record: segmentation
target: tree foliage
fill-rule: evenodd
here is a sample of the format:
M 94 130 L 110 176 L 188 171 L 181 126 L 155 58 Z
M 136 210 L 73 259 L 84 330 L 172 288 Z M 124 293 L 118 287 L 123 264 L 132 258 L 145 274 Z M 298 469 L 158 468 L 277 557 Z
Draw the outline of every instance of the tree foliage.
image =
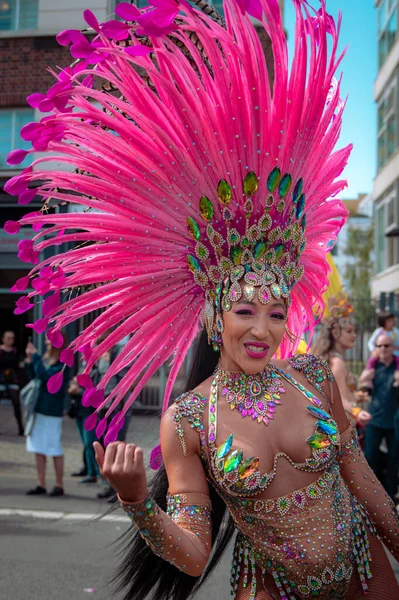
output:
M 349 228 L 348 233 L 347 243 L 344 254 L 353 258 L 354 260 L 347 264 L 344 276 L 347 283 L 348 290 L 353 307 L 356 321 L 361 327 L 370 328 L 374 327 L 375 317 L 375 309 L 372 301 L 370 283 L 373 273 L 373 265 L 374 233 L 373 226 L 365 230 L 353 227 Z

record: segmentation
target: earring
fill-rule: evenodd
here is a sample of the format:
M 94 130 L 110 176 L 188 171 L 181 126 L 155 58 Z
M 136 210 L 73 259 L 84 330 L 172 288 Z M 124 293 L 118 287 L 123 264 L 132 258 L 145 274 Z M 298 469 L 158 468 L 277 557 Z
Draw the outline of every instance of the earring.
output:
M 222 339 L 221 334 L 216 331 L 214 329 L 210 340 L 212 344 L 213 350 L 216 352 L 221 352 L 222 344 Z

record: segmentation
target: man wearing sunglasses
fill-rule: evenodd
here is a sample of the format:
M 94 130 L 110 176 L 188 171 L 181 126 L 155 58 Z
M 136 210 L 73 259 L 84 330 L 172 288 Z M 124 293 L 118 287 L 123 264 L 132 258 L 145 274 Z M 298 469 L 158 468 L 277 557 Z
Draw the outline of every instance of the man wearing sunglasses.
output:
M 392 338 L 386 334 L 381 334 L 376 341 L 376 350 L 378 358 L 373 379 L 373 387 L 371 391 L 371 403 L 368 409 L 372 416 L 372 420 L 366 427 L 364 452 L 368 462 L 375 472 L 377 472 L 379 459 L 379 451 L 381 443 L 385 440 L 388 451 L 384 485 L 385 489 L 394 502 L 398 489 L 399 449 L 399 440 L 397 423 L 398 413 L 399 388 L 394 386 L 394 375 L 396 367 L 396 362 L 394 354 L 394 346 Z M 363 378 L 367 378 L 367 371 L 361 375 L 360 384 Z

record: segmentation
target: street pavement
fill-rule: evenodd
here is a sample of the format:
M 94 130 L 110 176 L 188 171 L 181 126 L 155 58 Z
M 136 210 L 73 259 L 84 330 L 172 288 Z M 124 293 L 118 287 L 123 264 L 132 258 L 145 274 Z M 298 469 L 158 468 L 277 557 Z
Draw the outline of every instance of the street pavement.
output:
M 122 600 L 122 594 L 116 594 L 110 583 L 118 563 L 118 539 L 131 528 L 130 522 L 121 509 L 110 511 L 110 504 L 96 499 L 96 493 L 102 489 L 100 484 L 80 484 L 78 478 L 69 477 L 71 472 L 80 468 L 82 448 L 75 422 L 66 416 L 64 420 L 63 441 L 65 456 L 65 496 L 53 498 L 48 496 L 25 496 L 26 490 L 36 485 L 34 455 L 25 452 L 25 439 L 16 435 L 17 430 L 11 407 L 0 403 L 0 600 Z M 158 442 L 159 418 L 151 416 L 134 415 L 128 433 L 128 441 L 133 441 L 144 448 L 146 464 L 151 450 Z M 229 572 L 232 552 L 228 550 L 216 572 L 196 596 L 196 600 L 229 599 Z M 55 483 L 52 463 L 48 462 L 47 490 L 51 489 Z
M 78 478 L 69 477 L 71 472 L 80 468 L 82 449 L 75 422 L 66 416 L 64 421 L 63 440 L 65 455 L 65 496 L 54 498 L 47 496 L 25 496 L 26 490 L 36 485 L 34 456 L 25 452 L 25 439 L 16 435 L 16 426 L 10 406 L 0 405 L 0 600 L 90 600 L 122 600 L 122 595 L 116 593 L 111 583 L 118 562 L 119 538 L 132 527 L 121 509 L 111 510 L 109 504 L 96 498 L 96 493 L 102 489 L 100 484 L 81 484 Z M 229 588 L 229 572 L 231 561 L 231 547 L 224 555 L 218 568 L 196 596 L 194 600 L 227 600 L 231 598 Z M 151 448 L 158 444 L 159 418 L 152 416 L 134 415 L 128 433 L 128 441 L 133 441 L 143 447 L 147 465 Z M 47 488 L 51 489 L 54 484 L 53 466 L 49 461 Z M 399 581 L 399 570 L 395 562 L 394 566 Z

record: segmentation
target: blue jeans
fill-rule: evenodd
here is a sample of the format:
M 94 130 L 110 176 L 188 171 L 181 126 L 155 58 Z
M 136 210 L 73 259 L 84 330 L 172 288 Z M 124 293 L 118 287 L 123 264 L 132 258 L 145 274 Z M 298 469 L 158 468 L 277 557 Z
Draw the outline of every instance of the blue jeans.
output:
M 383 483 L 388 494 L 393 500 L 398 490 L 399 449 L 399 444 L 395 429 L 386 429 L 368 423 L 365 430 L 365 441 L 364 454 L 370 466 L 376 474 L 378 472 L 380 452 L 379 448 L 382 441 L 385 438 L 388 450 L 387 462 L 386 467 L 386 471 Z
M 99 471 L 97 463 L 95 459 L 95 455 L 93 445 L 94 441 L 98 441 L 95 433 L 95 429 L 90 431 L 86 431 L 84 427 L 84 423 L 87 417 L 77 417 L 76 420 L 77 427 L 84 447 L 85 458 L 87 467 L 88 476 L 99 476 Z

